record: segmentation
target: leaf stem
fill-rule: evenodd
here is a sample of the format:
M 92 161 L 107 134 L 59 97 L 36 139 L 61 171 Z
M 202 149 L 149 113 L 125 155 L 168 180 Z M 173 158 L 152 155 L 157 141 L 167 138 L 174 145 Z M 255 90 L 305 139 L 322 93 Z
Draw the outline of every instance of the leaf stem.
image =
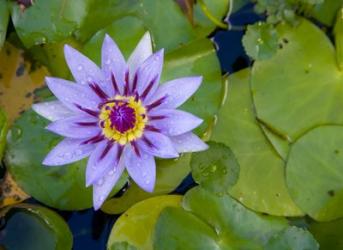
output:
M 198 0 L 198 2 L 203 12 L 211 22 L 212 22 L 216 25 L 221 28 L 226 29 L 228 28 L 228 25 L 220 20 L 219 20 L 213 15 L 212 14 L 203 0 Z

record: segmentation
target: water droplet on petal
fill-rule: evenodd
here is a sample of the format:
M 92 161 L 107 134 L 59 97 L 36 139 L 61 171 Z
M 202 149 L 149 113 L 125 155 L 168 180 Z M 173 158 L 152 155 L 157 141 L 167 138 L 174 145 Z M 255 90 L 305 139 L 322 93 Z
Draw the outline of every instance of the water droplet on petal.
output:
M 78 71 L 80 71 L 84 68 L 82 67 L 84 66 L 80 65 L 77 67 Z
M 97 183 L 98 186 L 102 186 L 104 183 L 104 179 L 102 178 L 98 180 Z
M 108 65 L 112 62 L 111 61 L 110 59 L 107 59 L 105 63 Z

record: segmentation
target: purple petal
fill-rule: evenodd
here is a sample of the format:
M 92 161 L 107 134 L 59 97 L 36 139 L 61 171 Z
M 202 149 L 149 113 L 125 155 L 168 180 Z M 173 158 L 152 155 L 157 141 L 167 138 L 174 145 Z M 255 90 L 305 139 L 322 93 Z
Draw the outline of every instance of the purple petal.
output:
M 98 180 L 96 184 L 93 185 L 93 205 L 95 210 L 98 210 L 112 190 L 115 185 L 121 176 L 125 168 L 123 157 L 122 157 L 116 167 L 116 171 L 110 170 L 103 176 L 103 178 Z
M 136 183 L 140 187 L 147 192 L 153 192 L 155 184 L 156 174 L 156 167 L 154 157 L 149 154 L 144 152 L 140 152 L 140 156 L 139 157 L 130 145 L 124 151 L 125 162 L 126 168 L 130 176 Z
M 186 133 L 178 136 L 170 137 L 174 145 L 174 146 L 179 153 L 192 152 L 202 151 L 208 149 L 208 145 L 203 142 L 199 137 L 194 134 L 190 132 Z
M 145 60 L 137 70 L 137 91 L 143 100 L 145 100 L 149 99 L 149 97 L 153 95 L 157 88 L 159 84 L 160 77 L 162 70 L 163 63 L 164 53 L 163 49 L 155 53 Z
M 149 32 L 146 32 L 139 42 L 135 49 L 130 56 L 128 60 L 128 63 L 131 80 L 133 80 L 133 76 L 138 68 L 148 57 L 152 55 L 153 51 L 152 50 L 152 44 L 151 37 Z
M 76 113 L 72 111 L 62 104 L 60 101 L 56 100 L 57 101 L 52 101 L 35 104 L 32 105 L 32 109 L 37 113 L 47 119 L 51 121 L 55 121 L 61 119 L 69 117 L 76 114 Z
M 120 50 L 117 45 L 110 36 L 106 34 L 103 42 L 102 49 L 102 69 L 104 73 L 105 78 L 107 82 L 113 84 L 108 84 L 111 88 L 111 93 L 114 97 L 115 94 L 121 94 L 123 93 L 125 78 L 125 74 L 127 71 L 127 67 L 126 62 Z M 112 80 L 112 73 L 114 78 Z M 118 89 L 119 93 L 115 90 Z M 117 85 L 116 87 L 113 85 Z M 114 83 L 111 82 L 114 81 Z
M 164 109 L 162 110 L 158 109 L 155 111 L 149 112 L 149 116 L 150 124 L 155 127 L 161 130 L 162 133 L 170 136 L 174 136 L 178 135 L 183 134 L 192 130 L 200 125 L 203 121 L 203 120 L 187 112 L 182 111 L 173 109 Z
M 166 136 L 160 133 L 156 132 L 149 131 L 145 131 L 143 136 L 141 140 L 138 141 L 139 150 L 140 149 L 141 149 L 145 152 L 158 157 L 163 158 L 174 158 L 178 157 L 178 153 L 175 148 L 171 140 Z
M 99 128 L 97 119 L 93 117 L 86 115 L 78 115 L 74 116 L 59 120 L 49 124 L 46 128 L 50 131 L 65 137 L 76 138 L 87 138 L 92 137 L 101 132 L 100 128 Z
M 73 48 L 65 44 L 64 50 L 65 58 L 71 72 L 76 82 L 83 85 L 87 85 L 92 83 L 96 83 L 108 94 L 110 94 L 110 89 L 106 83 L 105 78 L 102 72 L 96 64 L 88 58 Z
M 120 157 L 120 152 L 118 144 L 109 144 L 109 140 L 104 140 L 97 145 L 96 148 L 91 155 L 88 161 L 86 173 L 86 186 L 93 184 L 106 174 L 111 170 L 114 172 L 117 171 L 117 167 Z
M 154 102 L 162 97 L 166 97 L 163 102 L 159 107 L 162 108 L 176 108 L 180 106 L 196 92 L 200 85 L 202 81 L 202 76 L 197 76 L 195 77 L 189 77 L 181 78 L 169 81 L 159 86 L 159 87 L 153 97 L 149 100 L 149 104 Z
M 96 110 L 100 100 L 88 87 L 76 84 L 72 82 L 58 78 L 46 77 L 46 82 L 49 88 L 58 99 L 66 106 L 71 109 L 75 111 L 81 111 L 76 107 L 79 106 L 88 109 L 92 110 Z
M 63 140 L 56 146 L 56 147 L 52 149 L 46 157 L 43 162 L 44 165 L 49 166 L 56 166 L 63 165 L 78 161 L 90 155 L 90 154 L 94 149 L 94 144 L 83 144 L 81 143 L 85 140 L 79 139 L 73 139 L 67 138 Z

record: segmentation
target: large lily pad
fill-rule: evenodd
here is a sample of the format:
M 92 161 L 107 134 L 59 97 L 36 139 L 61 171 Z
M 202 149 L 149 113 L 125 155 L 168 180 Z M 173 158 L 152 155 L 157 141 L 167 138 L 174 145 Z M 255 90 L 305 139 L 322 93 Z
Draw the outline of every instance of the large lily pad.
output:
M 105 202 L 101 209 L 106 213 L 115 214 L 119 214 L 125 212 L 129 208 L 136 203 L 140 201 L 154 196 L 163 194 L 167 194 L 175 190 L 179 184 L 180 184 L 190 171 L 190 164 L 191 154 L 183 154 L 180 158 L 173 160 L 158 160 L 157 163 L 156 184 L 154 190 L 154 192 L 150 193 L 146 192 L 139 187 L 134 183 L 132 183 L 123 195 L 119 197 L 115 197 Z
M 23 249 L 28 250 L 45 250 L 49 249 L 62 250 L 68 250 L 72 249 L 73 238 L 68 226 L 61 217 L 54 212 L 46 208 L 42 207 L 25 204 L 22 204 L 7 210 L 7 213 L 3 219 L 6 221 L 5 227 L 0 231 L 1 238 L 0 245 L 0 249 L 21 250 Z
M 289 228 L 286 219 L 269 216 L 264 216 L 250 211 L 229 196 L 230 195 L 217 196 L 199 187 L 196 187 L 186 193 L 183 200 L 183 208 L 167 208 L 163 210 L 157 222 L 155 233 L 155 238 L 154 249 L 158 250 L 185 249 L 191 250 L 208 249 L 265 249 L 270 244 L 269 242 L 277 237 L 284 241 L 288 240 L 287 234 L 282 234 L 283 231 Z M 311 242 L 314 247 L 310 248 L 293 248 L 302 250 L 309 249 L 319 249 L 310 233 L 297 236 L 305 242 Z M 281 246 L 278 250 L 285 250 L 290 248 Z M 299 241 L 296 239 L 289 239 L 292 241 Z
M 108 249 L 119 249 L 112 246 L 121 242 L 125 242 L 134 247 L 141 250 L 153 250 L 153 235 L 156 222 L 162 210 L 167 207 L 179 207 L 181 204 L 181 200 L 182 196 L 174 195 L 167 195 L 163 196 L 159 196 L 148 199 L 143 201 L 136 204 L 124 213 L 116 222 L 110 234 L 108 242 Z
M 315 219 L 321 221 L 326 221 L 335 219 L 343 216 L 343 150 L 343 126 L 324 126 L 313 129 L 302 137 L 292 146 L 290 151 L 286 169 L 287 179 L 287 184 L 291 195 L 295 202 L 302 210 Z
M 274 215 L 285 216 L 297 216 L 303 214 L 290 198 L 285 182 L 284 169 L 284 161 L 279 157 L 265 137 L 254 115 L 249 84 L 249 70 L 244 70 L 232 75 L 229 80 L 230 82 L 228 92 L 229 94 L 223 106 L 218 115 L 218 122 L 213 131 L 212 140 L 224 143 L 231 148 L 240 166 L 240 173 L 238 181 L 230 190 L 230 194 L 246 206 L 256 211 L 263 212 Z
M 278 134 L 280 134 L 289 141 L 293 141 L 310 129 L 321 124 L 343 124 L 343 113 L 340 112 L 343 105 L 343 75 L 337 66 L 334 48 L 326 34 L 313 24 L 306 20 L 302 19 L 297 27 L 292 27 L 282 23 L 278 27 L 279 36 L 282 41 L 287 41 L 274 57 L 268 60 L 260 61 L 256 61 L 253 67 L 252 74 L 252 91 L 257 114 L 259 119 Z
M 10 172 L 15 180 L 23 190 L 41 202 L 55 208 L 66 210 L 78 210 L 88 208 L 92 206 L 92 188 L 85 188 L 85 175 L 86 159 L 69 165 L 53 167 L 47 167 L 42 165 L 42 161 L 48 153 L 62 138 L 44 129 L 48 125 L 48 121 L 41 117 L 33 111 L 29 110 L 22 115 L 14 124 L 9 132 L 7 148 L 5 159 L 6 164 Z M 123 176 L 115 187 L 113 192 L 117 191 L 123 186 L 127 178 L 127 174 Z
M 32 5 L 23 11 L 15 1 L 11 3 L 11 8 L 12 20 L 17 33 L 24 45 L 28 48 L 36 45 L 60 41 L 72 35 L 73 31 L 80 26 L 83 19 L 88 11 L 88 7 L 90 0 L 66 0 L 62 1 L 58 0 L 51 0 L 47 1 L 43 0 L 35 0 Z

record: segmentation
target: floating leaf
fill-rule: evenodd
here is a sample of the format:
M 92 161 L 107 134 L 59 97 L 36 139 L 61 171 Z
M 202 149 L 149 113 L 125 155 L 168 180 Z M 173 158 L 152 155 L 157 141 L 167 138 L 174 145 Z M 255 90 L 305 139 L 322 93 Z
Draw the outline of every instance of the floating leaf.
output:
M 11 3 L 11 8 L 12 20 L 17 33 L 25 47 L 29 48 L 35 45 L 58 42 L 66 38 L 71 36 L 73 31 L 80 26 L 82 21 L 85 17 L 88 10 L 88 6 L 91 0 L 51 0 L 47 1 L 43 0 L 35 0 L 31 6 L 22 11 L 19 5 L 15 2 Z
M 61 217 L 54 212 L 46 208 L 27 204 L 21 204 L 7 210 L 7 214 L 5 216 L 5 227 L 0 231 L 0 235 L 2 236 L 0 243 L 0 249 L 21 250 L 21 249 L 30 250 L 45 250 L 49 249 L 62 250 L 67 250 L 72 249 L 72 244 L 73 238 L 68 226 Z
M 273 238 L 289 227 L 285 219 L 269 216 L 263 216 L 247 209 L 229 196 L 230 195 L 217 196 L 199 187 L 195 187 L 186 193 L 183 200 L 183 209 L 179 208 L 167 208 L 163 210 L 157 222 L 155 230 L 155 236 L 154 249 L 158 250 L 185 249 L 191 250 L 208 249 L 267 249 L 268 242 Z M 297 236 L 306 242 L 308 237 L 313 241 L 313 237 L 309 233 Z M 299 239 L 291 239 L 292 244 Z M 281 248 L 278 250 L 285 250 L 289 248 Z M 314 250 L 319 248 L 315 247 L 309 249 Z
M 268 140 L 272 145 L 279 156 L 285 161 L 287 160 L 287 158 L 289 150 L 289 142 L 285 139 L 281 137 L 282 136 L 276 134 L 267 127 L 262 124 L 260 124 L 261 127 L 264 133 Z
M 278 250 L 282 249 L 287 250 L 285 249 L 298 250 L 302 250 L 319 249 L 319 245 L 311 234 L 311 233 L 306 230 L 299 228 L 292 226 L 294 227 L 289 227 L 280 232 L 272 237 L 268 242 L 265 248 L 267 250 Z
M 9 43 L 5 43 L 4 47 L 0 52 L 0 107 L 3 108 L 8 117 L 10 125 L 18 116 L 32 105 L 33 99 L 33 91 L 38 88 L 44 85 L 44 78 L 49 72 L 43 67 L 37 68 L 30 62 L 24 59 L 23 55 L 24 51 L 16 48 Z
M 284 162 L 276 153 L 265 137 L 255 117 L 249 85 L 249 70 L 243 70 L 232 75 L 229 80 L 230 83 L 228 91 L 229 95 L 218 115 L 218 121 L 213 130 L 212 139 L 214 141 L 221 142 L 230 147 L 236 158 L 240 166 L 240 173 L 238 181 L 230 190 L 230 194 L 246 206 L 256 211 L 263 212 L 274 215 L 285 216 L 298 216 L 302 214 L 290 197 L 285 183 L 284 168 Z
M 7 28 L 9 20 L 9 16 L 8 1 L 4 0 L 1 0 L 0 3 L 0 51 L 2 47 L 6 38 Z
M 343 203 L 343 154 L 342 150 L 343 146 L 343 126 L 322 126 L 312 130 L 304 135 L 292 145 L 289 155 L 286 170 L 287 184 L 290 193 L 295 202 L 302 210 L 313 218 L 319 221 L 327 221 L 343 217 L 343 213 L 342 209 Z
M 212 142 L 208 142 L 209 149 L 205 151 L 192 154 L 191 166 L 192 170 L 192 175 L 195 181 L 201 186 L 207 190 L 219 195 L 222 195 L 228 191 L 230 187 L 234 185 L 237 181 L 239 173 L 239 166 L 234 155 L 230 149 L 223 144 Z
M 340 69 L 341 71 L 343 68 L 343 6 L 337 14 L 337 18 L 336 23 L 334 30 L 335 37 L 336 53 L 337 62 Z
M 5 157 L 5 163 L 14 179 L 23 190 L 39 201 L 52 207 L 67 210 L 78 210 L 92 207 L 92 188 L 85 188 L 85 176 L 86 160 L 79 161 L 75 163 L 68 165 L 56 167 L 47 167 L 42 165 L 42 161 L 48 153 L 62 138 L 44 129 L 49 122 L 31 110 L 24 113 L 14 124 L 9 132 L 8 139 L 7 149 Z M 113 191 L 114 193 L 119 191 L 125 183 L 127 179 L 127 175 L 123 175 Z
M 136 250 L 138 249 L 134 247 L 126 242 L 116 242 L 112 244 L 111 245 L 108 249 L 109 250 Z
M 283 48 L 279 50 L 275 56 L 268 60 L 260 61 L 256 61 L 253 66 L 251 83 L 254 102 L 256 108 L 257 116 L 260 120 L 275 132 L 291 142 L 313 127 L 323 124 L 343 124 L 343 114 L 341 111 L 343 104 L 343 90 L 342 86 L 343 76 L 337 65 L 335 57 L 335 51 L 328 37 L 318 28 L 307 20 L 302 19 L 297 27 L 292 27 L 285 24 L 279 24 L 278 29 L 280 38 L 283 43 Z
M 316 239 L 320 245 L 320 249 L 324 250 L 343 249 L 343 239 L 342 235 L 343 229 L 343 219 L 339 219 L 341 220 L 337 220 L 330 222 L 320 222 L 322 223 L 315 222 L 310 225 L 309 230 L 313 235 Z
M 256 23 L 256 24 L 248 26 L 246 33 L 242 40 L 246 53 L 255 60 L 262 60 L 270 58 L 276 53 L 278 46 L 278 35 L 275 29 L 272 25 L 260 22 Z
M 166 195 L 164 196 L 158 196 L 143 201 L 136 204 L 125 212 L 116 222 L 110 234 L 108 242 L 108 250 L 130 249 L 132 248 L 119 248 L 113 247 L 113 245 L 117 246 L 121 242 L 125 242 L 134 247 L 141 250 L 149 250 L 153 249 L 153 236 L 155 224 L 162 210 L 167 207 L 179 207 L 181 202 L 181 196 L 175 195 Z
M 195 0 L 175 0 L 191 23 L 193 24 L 194 20 L 193 15 L 193 7 L 195 3 Z
M 337 15 L 337 13 L 342 6 L 343 2 L 343 0 L 333 0 L 335 1 L 329 0 L 325 0 L 320 4 L 316 5 L 310 13 L 311 16 L 318 20 L 322 23 L 328 26 L 332 26 L 334 22 Z
M 180 184 L 190 171 L 190 162 L 191 154 L 183 154 L 180 158 L 173 160 L 158 160 L 157 163 L 156 184 L 153 193 L 146 192 L 139 187 L 134 183 L 132 183 L 123 195 L 119 197 L 115 197 L 109 200 L 102 205 L 102 210 L 107 213 L 114 214 L 119 214 L 125 212 L 129 208 L 136 203 L 140 201 L 154 196 L 163 194 L 167 194 L 175 190 Z

